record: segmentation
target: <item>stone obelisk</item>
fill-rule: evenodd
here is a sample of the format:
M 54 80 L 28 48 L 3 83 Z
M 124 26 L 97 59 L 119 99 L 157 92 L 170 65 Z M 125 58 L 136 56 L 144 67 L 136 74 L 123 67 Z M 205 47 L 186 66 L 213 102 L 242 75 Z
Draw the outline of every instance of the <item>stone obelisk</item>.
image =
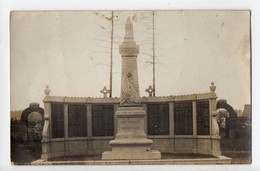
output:
M 124 160 L 131 159 L 161 159 L 161 153 L 157 150 L 151 150 L 150 147 L 153 142 L 152 140 L 148 139 L 146 134 L 144 130 L 145 125 L 144 118 L 146 114 L 140 103 L 139 86 L 138 79 L 137 60 L 137 56 L 139 52 L 139 46 L 135 43 L 134 39 L 133 30 L 133 22 L 129 16 L 125 25 L 125 35 L 123 43 L 119 47 L 120 53 L 122 57 L 122 65 L 121 88 L 121 98 L 120 105 L 116 113 L 117 127 L 116 138 L 108 143 L 112 146 L 112 151 L 105 151 L 102 155 L 102 159 L 106 160 L 111 159 L 120 159 Z

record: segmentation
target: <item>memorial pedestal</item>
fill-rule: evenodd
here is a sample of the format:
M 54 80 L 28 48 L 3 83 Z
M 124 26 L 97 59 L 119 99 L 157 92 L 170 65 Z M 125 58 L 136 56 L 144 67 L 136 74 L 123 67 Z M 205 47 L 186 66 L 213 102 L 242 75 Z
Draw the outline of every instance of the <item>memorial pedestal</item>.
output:
M 117 133 L 115 139 L 109 142 L 112 147 L 112 151 L 107 151 L 102 154 L 102 159 L 108 160 L 111 159 L 123 160 L 130 159 L 161 159 L 161 153 L 157 150 L 151 150 L 150 147 L 153 142 L 152 140 L 148 139 L 144 131 L 144 118 L 146 113 L 141 106 L 128 106 L 124 107 L 119 107 L 116 113 L 117 125 Z

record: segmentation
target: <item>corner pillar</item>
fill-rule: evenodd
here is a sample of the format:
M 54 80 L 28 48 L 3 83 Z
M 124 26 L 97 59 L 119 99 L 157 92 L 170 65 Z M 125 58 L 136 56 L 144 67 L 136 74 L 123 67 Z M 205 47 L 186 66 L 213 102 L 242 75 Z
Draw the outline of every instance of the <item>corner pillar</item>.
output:
M 210 110 L 210 126 L 211 144 L 211 154 L 215 156 L 219 156 L 221 155 L 220 142 L 221 139 L 219 135 L 219 127 L 217 122 L 217 118 L 218 112 L 216 111 L 217 105 L 216 101 L 217 97 L 215 93 L 216 85 L 215 87 L 214 82 L 212 82 L 210 87 L 211 95 L 209 100 Z
M 41 142 L 42 144 L 42 150 L 41 159 L 46 160 L 50 157 L 51 149 L 50 139 L 52 135 L 51 134 L 51 104 L 47 99 L 47 97 L 46 96 L 43 102 L 44 102 L 44 125 L 42 134 L 42 138 L 43 138 Z

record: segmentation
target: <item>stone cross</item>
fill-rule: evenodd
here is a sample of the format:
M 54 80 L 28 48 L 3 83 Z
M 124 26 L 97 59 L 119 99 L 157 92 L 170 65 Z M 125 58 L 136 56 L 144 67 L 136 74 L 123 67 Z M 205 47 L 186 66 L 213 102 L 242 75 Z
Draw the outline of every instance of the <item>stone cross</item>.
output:
M 104 98 L 107 98 L 107 94 L 110 93 L 110 90 L 106 88 L 108 87 L 104 86 L 105 87 L 101 90 L 100 91 L 102 94 L 103 92 Z
M 145 90 L 145 91 L 149 93 L 149 97 L 152 97 L 152 92 L 153 94 L 154 90 L 151 85 Z

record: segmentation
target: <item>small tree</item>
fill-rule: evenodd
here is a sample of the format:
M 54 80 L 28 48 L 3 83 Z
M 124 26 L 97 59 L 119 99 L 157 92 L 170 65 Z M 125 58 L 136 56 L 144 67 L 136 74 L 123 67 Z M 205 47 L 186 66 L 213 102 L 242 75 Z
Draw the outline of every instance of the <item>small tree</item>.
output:
M 155 61 L 156 56 L 155 49 L 155 14 L 156 16 L 155 11 L 145 11 L 140 13 L 140 17 L 145 20 L 151 23 L 151 24 L 146 25 L 146 28 L 150 35 L 145 41 L 143 44 L 151 44 L 152 46 L 152 54 L 147 53 L 143 52 L 142 54 L 152 57 L 152 61 L 148 61 L 145 63 L 152 64 L 152 76 L 153 84 L 152 88 L 153 88 L 152 96 L 155 97 L 156 86 L 155 81 L 156 76 L 155 75 L 156 59 Z
M 116 19 L 117 19 L 120 12 L 111 11 L 111 15 L 112 16 L 108 17 L 103 14 L 97 12 L 95 13 L 94 14 L 101 17 L 106 20 L 106 21 L 111 22 L 111 29 L 108 33 L 110 34 L 110 41 L 109 41 L 102 39 L 97 39 L 97 40 L 110 43 L 110 48 L 109 52 L 105 51 L 102 52 L 104 53 L 108 53 L 110 54 L 109 73 L 109 88 L 110 90 L 109 97 L 112 97 L 113 88 L 112 84 L 113 78 L 112 80 L 113 72 L 113 46 L 115 42 L 114 41 L 114 34 L 115 18 L 115 13 L 117 13 L 116 15 Z M 108 29 L 103 26 L 100 26 L 101 29 L 106 30 Z M 106 65 L 108 64 L 104 64 L 102 65 Z

